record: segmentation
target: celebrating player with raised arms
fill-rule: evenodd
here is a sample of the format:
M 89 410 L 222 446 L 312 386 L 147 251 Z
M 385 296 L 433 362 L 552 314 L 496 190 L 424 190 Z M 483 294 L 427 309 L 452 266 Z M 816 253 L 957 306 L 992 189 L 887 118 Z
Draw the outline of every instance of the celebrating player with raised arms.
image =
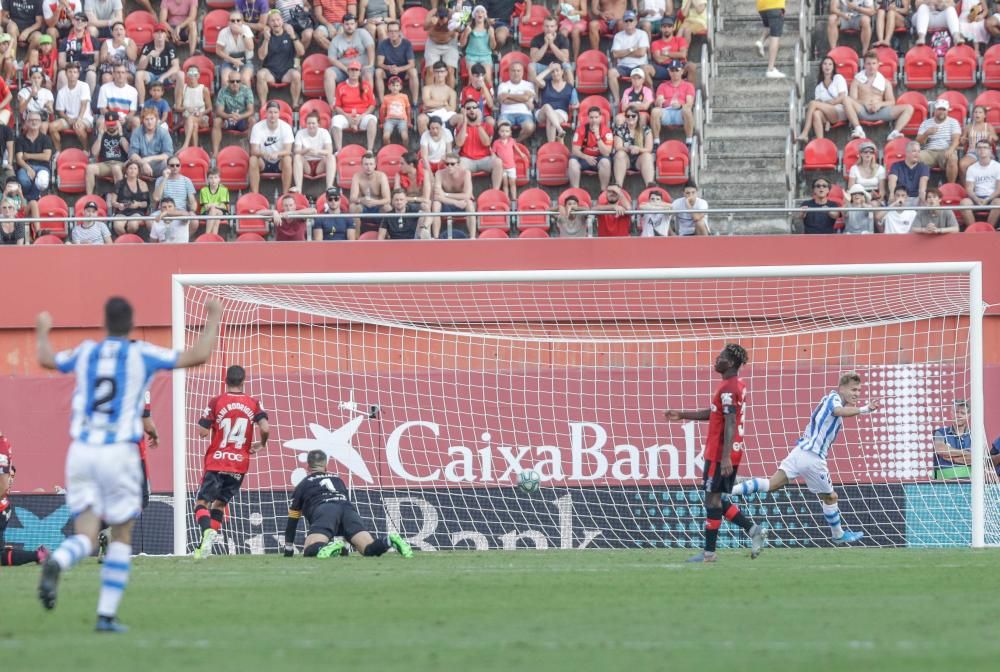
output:
M 726 345 L 716 358 L 714 370 L 721 375 L 722 381 L 713 395 L 710 409 L 695 411 L 666 410 L 665 415 L 669 421 L 691 420 L 709 421 L 709 431 L 704 453 L 703 486 L 705 497 L 706 518 L 704 548 L 703 552 L 690 558 L 688 562 L 715 562 L 717 540 L 722 517 L 744 529 L 751 538 L 751 558 L 757 558 L 764 543 L 764 529 L 747 518 L 737 506 L 721 495 L 732 489 L 743 452 L 743 430 L 746 384 L 739 376 L 739 369 L 748 360 L 746 350 L 738 344 L 731 343 Z
M 15 471 L 13 463 L 13 452 L 10 441 L 0 432 L 0 567 L 22 565 L 32 563 L 43 563 L 48 556 L 48 550 L 43 546 L 34 551 L 15 549 L 4 545 L 4 534 L 6 527 L 14 513 L 14 505 L 8 498 Z
M 75 349 L 54 353 L 49 340 L 52 320 L 48 313 L 41 313 L 36 320 L 37 355 L 40 366 L 76 375 L 70 432 L 73 439 L 66 460 L 66 500 L 74 520 L 74 534 L 66 539 L 44 564 L 38 594 L 44 607 L 51 610 L 55 606 L 60 575 L 92 553 L 103 518 L 111 527 L 111 538 L 101 571 L 97 631 L 121 632 L 127 629 L 116 620 L 117 609 L 129 578 L 131 558 L 131 530 L 142 503 L 142 474 L 137 444 L 143 437 L 142 415 L 146 391 L 153 375 L 159 370 L 194 367 L 208 360 L 217 339 L 222 304 L 209 300 L 203 331 L 196 344 L 183 353 L 128 339 L 133 326 L 133 308 L 124 298 L 114 297 L 106 301 L 104 321 L 107 337 L 97 343 L 88 339 Z
M 385 538 L 374 539 L 367 530 L 349 497 L 347 488 L 339 477 L 326 470 L 328 456 L 323 450 L 312 450 L 307 455 L 308 475 L 296 486 L 290 506 L 286 525 L 284 555 L 290 558 L 294 553 L 294 541 L 300 519 L 304 516 L 308 522 L 308 531 L 303 547 L 303 556 L 323 558 L 339 555 L 344 546 L 344 540 L 330 541 L 335 536 L 345 537 L 356 550 L 366 556 L 381 556 L 392 546 L 405 558 L 411 558 L 413 553 L 408 543 L 397 533 L 391 533 Z
M 226 392 L 211 399 L 199 423 L 199 435 L 204 438 L 211 436 L 211 441 L 205 457 L 205 471 L 200 488 L 196 496 L 195 519 L 202 531 L 201 543 L 193 554 L 195 558 L 208 557 L 212 552 L 212 546 L 224 520 L 227 505 L 238 492 L 249 468 L 250 456 L 265 448 L 269 437 L 268 417 L 259 402 L 243 392 L 246 373 L 242 366 L 232 365 L 226 370 Z M 254 443 L 254 423 L 260 430 L 260 443 Z
M 860 375 L 854 372 L 848 372 L 840 376 L 838 388 L 826 394 L 812 412 L 810 420 L 796 446 L 780 464 L 778 470 L 769 478 L 751 478 L 732 488 L 731 494 L 745 496 L 759 492 L 769 492 L 781 489 L 792 480 L 801 476 L 805 481 L 809 490 L 820 497 L 825 520 L 830 525 L 833 543 L 840 545 L 856 542 L 864 537 L 863 532 L 843 530 L 837 495 L 834 490 L 827 463 L 828 454 L 843 425 L 843 418 L 869 413 L 880 408 L 880 401 L 872 401 L 862 406 L 857 406 L 862 383 Z

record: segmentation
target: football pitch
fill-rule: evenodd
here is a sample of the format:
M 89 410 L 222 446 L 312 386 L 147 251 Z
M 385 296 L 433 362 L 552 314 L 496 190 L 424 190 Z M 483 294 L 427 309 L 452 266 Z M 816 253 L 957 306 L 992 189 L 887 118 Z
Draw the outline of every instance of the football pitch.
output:
M 381 558 L 286 559 L 278 556 L 214 557 L 198 563 L 189 558 L 137 558 L 119 616 L 132 630 L 123 636 L 93 633 L 99 567 L 93 558 L 63 577 L 56 611 L 44 612 L 36 599 L 37 567 L 5 568 L 0 573 L 0 659 L 5 670 L 255 671 L 260 670 L 574 670 L 727 670 L 887 671 L 1000 669 L 1000 639 L 997 635 L 1000 550 L 770 549 L 753 562 L 744 550 L 722 551 L 716 565 L 685 565 L 688 549 L 669 550 L 417 553 L 409 562 L 392 553 Z

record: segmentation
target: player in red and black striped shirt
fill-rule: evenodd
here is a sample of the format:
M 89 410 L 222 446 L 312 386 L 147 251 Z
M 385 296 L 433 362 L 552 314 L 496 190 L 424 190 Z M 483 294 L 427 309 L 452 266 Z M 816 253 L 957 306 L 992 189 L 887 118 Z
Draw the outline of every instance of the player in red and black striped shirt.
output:
M 0 566 L 12 566 L 44 562 L 48 555 L 47 549 L 43 546 L 34 551 L 29 551 L 17 549 L 4 545 L 4 534 L 6 527 L 14 513 L 14 504 L 7 498 L 14 479 L 15 469 L 13 463 L 12 447 L 8 439 L 0 432 Z
M 737 470 L 743 454 L 743 430 L 746 384 L 739 376 L 739 369 L 748 359 L 745 349 L 737 344 L 730 343 L 717 355 L 714 370 L 722 376 L 722 382 L 714 392 L 710 409 L 695 411 L 666 410 L 665 415 L 670 421 L 691 420 L 709 421 L 709 431 L 704 453 L 703 485 L 706 514 L 704 551 L 688 560 L 694 562 L 714 562 L 716 558 L 716 545 L 722 517 L 744 529 L 751 538 L 751 558 L 757 558 L 764 543 L 765 530 L 746 517 L 724 494 L 730 493 L 735 482 Z

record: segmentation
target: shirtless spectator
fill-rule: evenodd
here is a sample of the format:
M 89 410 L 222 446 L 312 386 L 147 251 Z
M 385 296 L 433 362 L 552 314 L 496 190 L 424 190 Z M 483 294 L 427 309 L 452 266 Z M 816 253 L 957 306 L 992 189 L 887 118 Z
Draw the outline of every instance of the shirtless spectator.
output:
M 630 10 L 625 13 L 621 22 L 624 28 L 614 36 L 610 53 L 615 60 L 615 71 L 609 71 L 608 84 L 614 101 L 621 100 L 620 82 L 622 77 L 628 78 L 633 70 L 640 68 L 645 72 L 647 85 L 651 85 L 655 70 L 649 63 L 649 53 L 650 43 L 648 34 L 637 28 L 637 18 L 636 13 Z
M 568 169 L 568 176 L 572 187 L 576 188 L 580 186 L 581 172 L 597 172 L 602 192 L 606 189 L 611 177 L 611 156 L 614 146 L 612 130 L 604 123 L 600 107 L 593 106 L 587 110 L 587 122 L 579 126 L 573 141 L 571 151 L 571 158 Z
M 350 211 L 360 215 L 380 213 L 387 211 L 390 201 L 390 190 L 388 178 L 385 173 L 376 169 L 376 157 L 371 151 L 362 156 L 362 167 L 352 178 L 350 194 Z M 369 231 L 377 231 L 380 226 L 381 219 L 360 216 L 358 225 L 359 235 Z
M 534 111 L 537 94 L 534 85 L 530 81 L 523 79 L 524 69 L 522 64 L 516 62 L 511 64 L 509 71 L 510 79 L 500 84 L 497 90 L 497 98 L 500 105 L 500 115 L 499 120 L 505 120 L 510 122 L 513 127 L 521 127 L 517 137 L 518 142 L 524 143 L 532 136 L 535 130 Z
M 425 68 L 434 65 L 440 61 L 444 62 L 448 69 L 447 78 L 447 85 L 454 88 L 456 72 L 459 64 L 460 54 L 458 43 L 459 30 L 449 27 L 449 11 L 442 5 L 436 11 L 428 12 L 424 25 L 424 29 L 427 33 L 427 40 L 425 44 L 424 59 Z
M 456 128 L 454 144 L 458 149 L 462 164 L 472 173 L 482 172 L 490 175 L 494 189 L 500 189 L 503 168 L 502 163 L 497 157 L 491 155 L 490 148 L 494 131 L 493 126 L 483 120 L 479 105 L 473 100 L 466 100 L 461 114 L 457 116 L 459 122 Z
M 916 141 L 921 143 L 920 161 L 931 168 L 940 168 L 945 171 L 947 183 L 955 182 L 958 174 L 958 160 L 956 152 L 961 137 L 962 129 L 958 122 L 948 114 L 950 106 L 947 100 L 940 99 L 935 102 L 933 115 L 922 122 L 918 130 Z
M 863 68 L 855 77 L 850 87 L 849 96 L 845 103 L 845 113 L 853 127 L 852 138 L 862 138 L 866 137 L 859 121 L 895 122 L 894 128 L 886 138 L 890 141 L 903 136 L 902 130 L 912 117 L 914 110 L 910 104 L 896 105 L 892 83 L 879 72 L 879 58 L 875 52 L 870 51 L 865 54 Z
M 873 20 L 876 13 L 875 0 L 831 0 L 827 29 L 827 34 L 830 48 L 838 47 L 839 34 L 841 30 L 860 31 L 861 53 L 867 53 L 871 42 Z
M 994 160 L 992 146 L 988 140 L 981 140 L 976 143 L 975 149 L 979 160 L 967 168 L 965 186 L 968 197 L 961 200 L 961 205 L 1000 206 L 1000 163 Z M 1000 215 L 1000 209 L 989 209 L 988 223 L 995 228 Z M 974 223 L 974 211 L 964 209 L 961 213 L 965 223 L 968 227 Z
M 398 20 L 390 20 L 387 24 L 387 38 L 378 43 L 376 51 L 376 67 L 375 71 L 376 91 L 380 101 L 384 94 L 386 81 L 393 76 L 397 76 L 409 82 L 410 98 L 414 103 L 418 100 L 419 80 L 413 47 L 409 40 L 405 39 L 402 35 L 401 26 Z
M 475 211 L 475 199 L 473 189 L 471 172 L 462 165 L 460 158 L 456 153 L 452 152 L 445 157 L 444 168 L 435 174 L 434 183 L 432 211 L 438 215 L 433 219 L 432 233 L 435 238 L 440 237 L 442 222 L 441 213 L 462 213 L 466 218 L 470 238 L 476 238 L 476 222 L 474 218 L 464 214 Z
M 457 97 L 454 87 L 447 83 L 447 67 L 445 63 L 437 60 L 432 67 L 433 73 L 431 82 L 425 86 L 422 92 L 423 112 L 417 117 L 417 131 L 419 136 L 427 130 L 429 119 L 433 116 L 438 118 L 445 124 L 453 127 L 458 119 L 453 119 L 457 114 Z
M 618 25 L 622 20 L 629 4 L 628 0 L 591 0 L 589 31 L 590 48 L 596 50 L 600 48 L 600 40 L 603 33 L 613 35 L 622 26 Z
M 959 18 L 954 0 L 917 0 L 918 4 L 912 20 L 914 31 L 916 35 L 916 44 L 923 46 L 926 42 L 926 37 L 929 30 L 937 31 L 947 29 L 951 36 L 954 44 L 963 44 L 965 40 L 961 32 Z

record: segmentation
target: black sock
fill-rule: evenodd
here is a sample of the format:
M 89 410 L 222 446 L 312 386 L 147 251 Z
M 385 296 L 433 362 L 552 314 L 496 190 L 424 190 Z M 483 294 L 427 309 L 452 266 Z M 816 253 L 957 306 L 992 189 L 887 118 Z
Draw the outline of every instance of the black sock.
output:
M 212 509 L 210 515 L 211 520 L 217 524 L 211 526 L 218 531 L 220 530 L 223 522 L 224 521 L 225 511 L 220 509 Z
M 201 505 L 196 505 L 194 512 L 194 516 L 197 523 L 202 532 L 203 532 L 210 528 L 211 524 L 211 517 L 206 507 Z
M 8 547 L 0 548 L 0 566 L 16 566 L 34 563 L 38 562 L 38 555 L 36 551 L 30 551 L 15 549 Z
M 727 500 L 723 500 L 723 509 L 726 519 L 732 523 L 739 526 L 748 533 L 754 525 L 753 521 L 746 517 L 738 507 Z
M 716 550 L 717 540 L 722 517 L 722 507 L 706 508 L 705 544 L 704 551 L 714 553 Z
M 303 557 L 316 557 L 320 549 L 321 549 L 328 544 L 322 542 L 318 542 L 303 548 Z
M 373 540 L 364 550 L 363 555 L 367 557 L 375 557 L 380 556 L 388 551 L 390 547 L 387 539 L 382 538 Z

